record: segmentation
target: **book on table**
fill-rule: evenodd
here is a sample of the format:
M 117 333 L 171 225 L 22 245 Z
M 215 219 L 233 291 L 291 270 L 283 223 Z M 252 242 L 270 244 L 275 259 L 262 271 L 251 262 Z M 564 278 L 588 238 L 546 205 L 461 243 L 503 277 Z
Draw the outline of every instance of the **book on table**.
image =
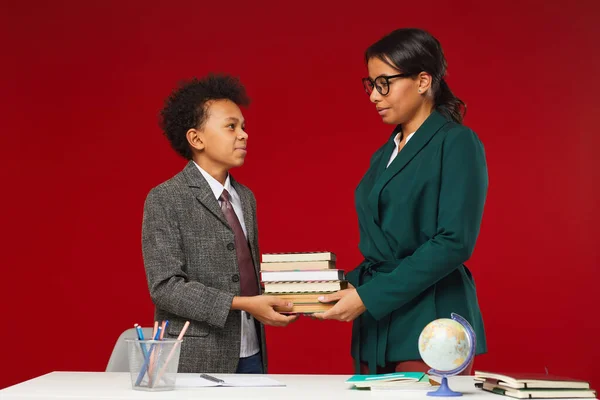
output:
M 498 386 L 517 389 L 542 388 L 577 389 L 590 389 L 589 383 L 585 381 L 559 376 L 537 373 L 500 373 L 480 371 L 475 371 L 474 375 L 476 380 L 492 382 L 497 382 Z
M 581 380 L 560 376 L 537 373 L 503 373 L 480 371 L 475 371 L 474 377 L 476 382 L 476 386 L 486 391 L 497 394 L 520 399 L 551 399 L 570 398 L 574 399 L 581 398 L 596 398 L 596 392 L 590 388 L 589 382 Z
M 497 394 L 520 399 L 549 399 L 572 398 L 596 398 L 596 394 L 594 390 L 586 389 L 560 388 L 527 388 L 515 389 L 501 386 L 492 382 L 485 381 L 483 384 L 483 390 Z
M 358 389 L 385 390 L 402 390 L 411 391 L 432 390 L 434 385 L 438 385 L 437 382 L 430 380 L 429 376 L 425 373 L 419 372 L 397 372 L 393 373 L 372 375 L 354 375 L 345 382 L 351 384 Z

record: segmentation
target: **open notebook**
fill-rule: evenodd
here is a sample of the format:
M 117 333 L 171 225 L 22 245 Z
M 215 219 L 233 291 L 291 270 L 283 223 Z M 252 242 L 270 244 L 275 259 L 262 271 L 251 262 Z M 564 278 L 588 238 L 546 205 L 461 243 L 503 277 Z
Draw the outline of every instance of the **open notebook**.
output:
M 430 380 L 428 374 L 417 372 L 398 372 L 394 373 L 373 375 L 356 375 L 347 380 L 346 383 L 351 383 L 358 389 L 385 390 L 385 389 L 394 390 L 416 391 L 425 390 L 432 390 L 434 385 L 438 385 L 438 383 Z
M 590 389 L 589 382 L 566 377 L 537 373 L 499 373 L 480 371 L 475 371 L 475 379 L 479 381 L 493 382 L 499 386 L 516 389 L 549 389 L 553 388 L 564 389 Z
M 256 376 L 251 376 L 250 374 L 230 375 L 223 377 L 215 376 L 223 382 L 218 382 L 202 378 L 200 374 L 186 375 L 178 375 L 176 379 L 176 387 L 179 388 L 214 387 L 285 387 L 286 385 L 274 379 L 258 375 Z

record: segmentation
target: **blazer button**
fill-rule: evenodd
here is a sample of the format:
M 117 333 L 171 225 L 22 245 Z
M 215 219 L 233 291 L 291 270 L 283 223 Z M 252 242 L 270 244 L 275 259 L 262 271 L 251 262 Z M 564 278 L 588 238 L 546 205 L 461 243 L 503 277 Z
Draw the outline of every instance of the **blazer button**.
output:
M 232 275 L 232 278 L 231 278 L 233 282 L 238 282 L 239 280 L 240 279 L 238 274 L 236 274 Z
M 227 249 L 231 251 L 232 249 L 233 251 L 235 247 L 234 243 L 228 243 L 227 245 Z

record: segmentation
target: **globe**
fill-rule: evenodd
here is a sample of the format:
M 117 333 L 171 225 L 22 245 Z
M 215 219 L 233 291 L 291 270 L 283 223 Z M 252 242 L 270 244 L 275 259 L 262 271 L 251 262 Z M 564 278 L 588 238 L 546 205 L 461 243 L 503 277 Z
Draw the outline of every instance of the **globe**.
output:
M 461 396 L 461 393 L 452 391 L 447 385 L 447 377 L 459 374 L 470 364 L 475 354 L 476 339 L 474 331 L 468 322 L 458 314 L 452 313 L 450 318 L 443 318 L 432 321 L 424 328 L 419 337 L 418 347 L 422 359 L 431 369 L 428 373 L 442 377 L 442 382 L 439 389 L 435 392 L 428 392 L 429 396 Z

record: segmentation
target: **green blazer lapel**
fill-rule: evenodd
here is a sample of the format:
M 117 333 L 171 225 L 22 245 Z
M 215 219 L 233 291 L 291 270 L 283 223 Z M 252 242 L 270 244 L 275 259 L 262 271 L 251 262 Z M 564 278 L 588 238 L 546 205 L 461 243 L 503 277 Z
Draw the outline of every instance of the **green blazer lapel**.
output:
M 394 130 L 390 136 L 381 154 L 378 165 L 376 167 L 376 173 L 375 175 L 376 183 L 383 173 L 386 171 L 387 165 L 396 145 L 395 146 L 394 138 L 402 128 L 399 124 Z
M 403 149 L 398 154 L 394 160 L 378 177 L 369 195 L 369 204 L 374 216 L 376 223 L 380 224 L 379 213 L 379 197 L 382 190 L 388 182 L 404 168 L 427 144 L 442 126 L 449 122 L 446 118 L 436 111 L 433 111 L 431 115 L 426 119 Z M 385 152 L 383 156 L 387 155 L 387 158 L 383 157 L 380 161 L 380 166 L 382 162 L 386 166 L 393 149 Z
M 188 182 L 188 186 L 193 189 L 194 192 L 198 201 L 207 209 L 227 227 L 231 229 L 219 205 L 209 184 L 198 169 L 193 161 L 189 161 L 187 165 L 184 169 L 184 174 Z

